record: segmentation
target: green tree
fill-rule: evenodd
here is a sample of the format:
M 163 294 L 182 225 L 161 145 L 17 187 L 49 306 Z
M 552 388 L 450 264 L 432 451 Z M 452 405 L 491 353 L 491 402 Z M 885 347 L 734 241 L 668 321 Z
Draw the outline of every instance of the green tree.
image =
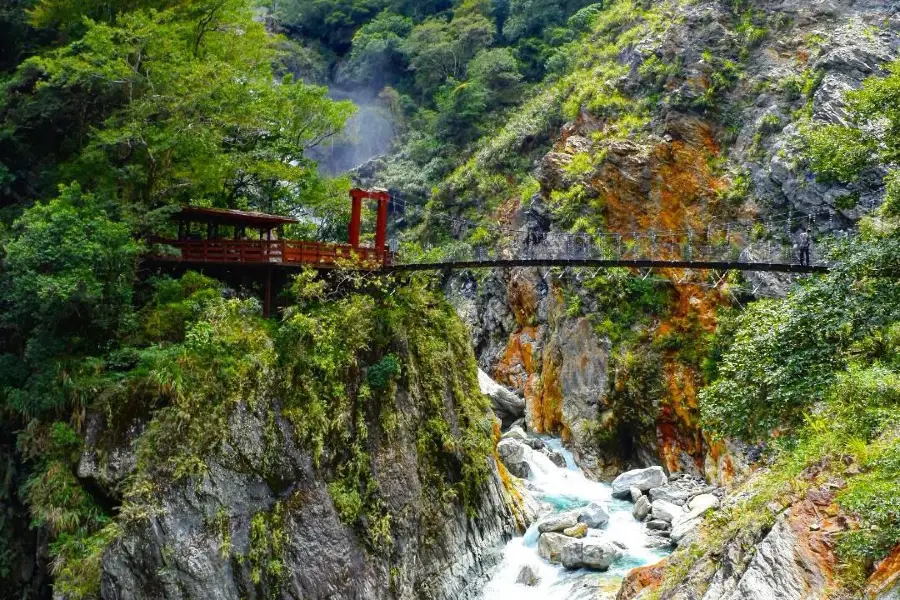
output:
M 329 48 L 339 54 L 343 54 L 349 50 L 356 31 L 359 27 L 386 7 L 388 3 L 384 0 L 286 0 L 278 4 L 277 16 L 280 22 L 290 29 L 301 34 L 306 38 L 319 40 Z
M 286 210 L 301 202 L 318 177 L 314 166 L 304 152 L 340 130 L 353 108 L 347 103 L 336 103 L 327 98 L 326 90 L 285 79 L 279 85 L 271 75 L 276 50 L 261 24 L 254 22 L 249 5 L 242 0 L 205 0 L 162 12 L 137 11 L 120 16 L 114 25 L 92 22 L 78 42 L 24 61 L 11 85 L 18 91 L 9 96 L 5 111 L 6 125 L 13 133 L 2 150 L 21 157 L 16 176 L 41 182 L 40 169 L 49 163 L 47 182 L 79 180 L 85 187 L 118 199 L 135 222 L 154 224 L 147 212 L 165 204 L 201 202 L 223 206 Z M 57 147 L 31 166 L 27 162 L 47 149 L 48 144 Z M 69 131 L 61 141 L 49 131 Z
M 403 42 L 412 30 L 412 22 L 409 18 L 387 12 L 383 12 L 359 29 L 353 39 L 353 45 L 345 70 L 350 79 L 358 83 L 371 85 L 380 88 L 390 82 L 395 82 L 405 69 L 405 57 L 401 50 Z
M 522 76 L 518 69 L 518 65 L 512 51 L 507 48 L 494 48 L 480 52 L 469 64 L 467 68 L 467 74 L 470 81 L 484 89 L 486 94 L 486 101 L 491 110 L 519 103 L 523 91 Z
M 707 425 L 719 433 L 753 440 L 767 437 L 775 428 L 795 426 L 802 422 L 805 411 L 821 400 L 835 376 L 846 364 L 850 347 L 878 330 L 900 320 L 900 284 L 895 276 L 900 269 L 900 234 L 896 232 L 875 239 L 863 236 L 834 253 L 835 267 L 826 277 L 809 281 L 783 301 L 767 300 L 756 302 L 738 317 L 735 332 L 727 344 L 714 381 L 700 393 L 702 415 Z
M 9 356 L 5 361 L 32 380 L 22 390 L 8 395 L 9 403 L 16 409 L 31 416 L 55 407 L 61 400 L 56 387 L 59 363 L 76 357 L 103 353 L 129 323 L 131 312 L 132 286 L 141 246 L 131 238 L 129 225 L 114 221 L 106 206 L 93 195 L 84 193 L 78 184 L 60 188 L 59 198 L 29 208 L 14 226 L 15 236 L 5 245 L 0 302 L 5 309 L 2 316 L 6 326 L 21 340 L 19 356 Z
M 415 27 L 405 43 L 403 48 L 409 59 L 410 68 L 414 71 L 416 86 L 423 96 L 429 98 L 449 79 L 462 79 L 469 61 L 481 50 L 486 49 L 493 41 L 496 32 L 493 23 L 477 11 L 458 15 L 449 21 L 439 18 L 430 19 Z
M 900 160 L 900 61 L 895 61 L 887 66 L 887 75 L 868 77 L 860 88 L 845 95 L 851 123 L 847 125 L 814 125 L 806 134 L 807 150 L 810 160 L 810 166 L 819 178 L 827 181 L 854 182 L 865 168 L 879 164 L 887 165 L 891 171 L 886 182 L 888 189 L 887 210 L 891 211 L 900 193 L 896 166 Z
M 484 115 L 487 111 L 487 92 L 482 86 L 471 82 L 465 82 L 457 84 L 452 80 L 437 94 L 436 101 L 438 112 L 435 127 L 436 134 L 442 139 L 460 146 L 464 146 L 478 138 L 481 132 L 480 124 Z

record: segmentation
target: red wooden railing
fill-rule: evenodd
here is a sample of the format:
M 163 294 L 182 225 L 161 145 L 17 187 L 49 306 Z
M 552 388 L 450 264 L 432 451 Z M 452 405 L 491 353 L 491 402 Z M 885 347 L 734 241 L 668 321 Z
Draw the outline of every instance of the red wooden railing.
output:
M 198 263 L 271 264 L 298 265 L 308 265 L 322 267 L 335 267 L 342 263 L 358 262 L 373 268 L 391 265 L 392 253 L 373 248 L 361 247 L 355 248 L 346 244 L 335 244 L 290 240 L 154 240 L 154 242 L 174 247 L 180 251 L 180 255 L 165 255 L 156 257 L 165 260 Z

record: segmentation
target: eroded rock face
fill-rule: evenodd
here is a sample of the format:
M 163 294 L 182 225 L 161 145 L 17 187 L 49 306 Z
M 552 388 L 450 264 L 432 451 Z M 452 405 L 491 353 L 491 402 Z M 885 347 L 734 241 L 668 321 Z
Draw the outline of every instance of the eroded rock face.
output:
M 604 229 L 622 234 L 690 228 L 696 231 L 741 217 L 812 215 L 817 233 L 846 229 L 880 203 L 884 193 L 882 173 L 872 169 L 851 185 L 818 181 L 808 170 L 802 151 L 800 116 L 810 110 L 814 121 L 840 124 L 848 119 L 842 92 L 857 88 L 865 77 L 882 71 L 886 62 L 900 56 L 900 4 L 886 0 L 830 0 L 826 1 L 758 0 L 752 7 L 766 19 L 767 35 L 749 45 L 735 26 L 740 17 L 727 2 L 674 3 L 670 15 L 674 25 L 649 32 L 617 56 L 623 72 L 610 86 L 635 103 L 659 93 L 666 99 L 649 110 L 649 124 L 627 137 L 605 130 L 614 119 L 590 113 L 590 106 L 581 106 L 576 119 L 566 124 L 534 172 L 542 191 L 509 210 L 508 226 L 520 229 L 529 239 L 528 247 L 508 247 L 510 255 L 554 249 L 554 235 L 567 229 L 548 208 L 553 194 L 584 186 L 584 215 L 600 210 Z M 516 270 L 509 274 L 495 272 L 476 285 L 467 277 L 470 314 L 479 361 L 488 373 L 526 397 L 529 427 L 572 437 L 580 465 L 595 475 L 610 475 L 625 468 L 662 462 L 669 472 L 691 472 L 725 484 L 746 469 L 738 446 L 709 439 L 698 428 L 696 392 L 703 378 L 669 357 L 663 357 L 666 391 L 661 401 L 640 407 L 656 421 L 644 431 L 624 431 L 633 450 L 627 458 L 590 450 L 572 417 L 592 412 L 596 376 L 580 380 L 563 374 L 573 364 L 579 377 L 600 372 L 601 365 L 568 360 L 583 355 L 580 344 L 563 345 L 578 319 L 560 312 L 560 289 L 580 295 L 583 314 L 605 319 L 591 304 L 591 293 L 579 293 L 579 275 L 568 274 L 562 284 L 544 270 Z M 663 325 L 678 328 L 678 320 L 696 317 L 708 332 L 714 325 L 717 296 L 699 286 L 679 285 L 675 291 L 673 318 Z M 783 275 L 748 273 L 749 288 L 763 294 L 784 294 L 793 280 Z M 726 91 L 710 89 L 723 69 L 704 55 L 708 51 L 714 58 L 734 60 L 740 73 Z M 644 66 L 652 59 L 679 68 L 653 82 Z M 566 382 L 585 391 L 584 401 L 567 410 Z M 587 174 L 569 168 L 578 157 L 600 157 Z M 760 239 L 745 250 L 745 259 L 762 256 L 766 241 Z M 601 425 L 618 415 L 605 413 L 601 395 Z M 711 93 L 716 110 L 709 110 L 703 101 Z M 617 350 L 605 347 L 607 358 Z M 722 202 L 733 191 L 733 201 Z
M 210 458 L 204 476 L 160 491 L 158 512 L 126 528 L 122 536 L 105 551 L 102 563 L 102 597 L 113 600 L 281 598 L 434 598 L 446 600 L 474 597 L 490 569 L 499 561 L 503 545 L 516 528 L 504 486 L 494 470 L 474 507 L 477 517 L 470 517 L 463 505 L 424 506 L 414 436 L 404 436 L 370 449 L 383 500 L 389 504 L 392 514 L 405 516 L 391 521 L 391 546 L 367 548 L 356 532 L 342 522 L 323 479 L 314 468 L 310 456 L 294 444 L 292 428 L 278 416 L 274 419 L 275 429 L 267 428 L 267 415 L 241 405 L 230 418 L 228 439 L 220 453 Z
M 809 488 L 804 499 L 797 499 L 787 506 L 773 503 L 760 511 L 759 520 L 733 533 L 733 537 L 720 546 L 706 547 L 682 580 L 672 587 L 661 597 L 665 600 L 737 600 L 749 598 L 783 598 L 787 600 L 812 600 L 828 598 L 834 589 L 835 541 L 848 527 L 847 519 L 843 517 L 834 501 L 837 491 L 845 482 L 833 478 L 825 485 Z M 714 496 L 702 495 L 697 497 L 691 512 L 673 527 L 673 538 L 680 526 L 699 518 L 700 510 L 713 508 L 718 498 Z M 722 503 L 729 504 L 744 499 L 753 487 L 752 477 L 745 488 L 736 490 Z M 692 543 L 689 535 L 680 541 L 678 551 Z M 807 475 L 813 480 L 820 471 L 813 469 Z M 770 517 L 774 522 L 770 530 L 765 524 Z M 686 552 L 695 552 L 697 547 L 690 547 Z
M 507 427 L 521 418 L 525 416 L 525 401 L 510 390 L 502 386 L 496 382 L 480 369 L 478 369 L 478 379 L 481 392 L 490 398 L 493 412 L 501 422 L 503 427 Z
M 798 539 L 788 524 L 786 518 L 781 518 L 775 525 L 772 530 L 758 546 L 755 556 L 747 569 L 730 592 L 711 588 L 704 597 L 704 600 L 742 600 L 748 598 L 782 598 L 786 600 L 797 600 L 824 597 L 827 583 L 824 575 L 819 572 L 817 564 L 808 557 L 800 545 Z
M 875 600 L 900 600 L 900 546 L 897 546 L 890 555 L 878 564 L 876 569 L 867 583 L 867 595 Z

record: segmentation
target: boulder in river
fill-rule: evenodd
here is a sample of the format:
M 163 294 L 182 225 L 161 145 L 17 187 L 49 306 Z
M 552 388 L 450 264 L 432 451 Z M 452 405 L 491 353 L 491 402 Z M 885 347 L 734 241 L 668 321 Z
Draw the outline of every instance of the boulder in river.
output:
M 632 512 L 633 517 L 641 522 L 651 512 L 651 504 L 649 499 L 645 496 L 641 496 L 634 505 Z
M 630 489 L 634 487 L 642 491 L 647 491 L 653 488 L 660 487 L 667 483 L 668 479 L 662 467 L 655 466 L 644 469 L 635 469 L 621 474 L 612 482 L 612 496 L 619 498 L 626 498 L 630 497 Z
M 527 461 L 527 453 L 531 451 L 525 444 L 515 439 L 506 439 L 500 441 L 497 445 L 497 451 L 501 461 L 510 473 L 515 476 L 521 478 L 527 478 L 530 474 L 530 467 Z
M 564 548 L 573 545 L 581 545 L 583 541 L 566 536 L 562 533 L 550 532 L 540 534 L 538 542 L 538 550 L 539 556 L 552 563 L 561 563 Z
M 521 441 L 526 442 L 528 439 L 528 435 L 521 426 L 517 425 L 513 425 L 509 430 L 502 434 L 501 439 L 505 440 L 508 439 L 512 439 Z
M 578 522 L 586 524 L 590 528 L 595 529 L 601 527 L 610 521 L 610 515 L 604 506 L 595 502 L 579 510 L 577 517 Z
M 578 515 L 574 512 L 569 512 L 552 515 L 539 522 L 538 526 L 538 530 L 541 534 L 553 532 L 559 532 L 574 526 L 578 523 Z
M 570 569 L 581 568 L 586 568 L 604 571 L 608 569 L 612 563 L 614 561 L 622 556 L 622 550 L 616 545 L 610 542 L 601 540 L 588 539 L 583 541 L 580 547 L 580 555 L 576 556 L 570 556 L 570 552 L 563 551 L 563 566 Z M 571 558 L 575 558 L 575 560 L 566 560 Z
M 554 465 L 560 468 L 567 468 L 567 465 L 565 457 L 562 453 L 556 450 L 549 448 L 545 448 L 545 453 Z
M 500 385 L 479 368 L 477 375 L 480 388 L 482 393 L 486 395 L 491 401 L 491 406 L 495 415 L 499 418 L 504 426 L 509 426 L 524 415 L 525 411 L 525 400 L 516 395 L 515 393 Z
M 679 517 L 680 517 L 686 514 L 682 507 L 667 501 L 659 499 L 652 502 L 651 506 L 652 510 L 652 515 L 654 519 L 659 519 L 670 523 Z
M 515 583 L 531 587 L 538 586 L 541 580 L 531 565 L 524 565 L 519 572 Z
M 632 502 L 635 503 L 643 496 L 643 492 L 639 488 L 635 487 L 631 487 L 629 490 Z
M 538 544 L 539 555 L 552 563 L 562 564 L 567 569 L 587 568 L 597 570 L 607 570 L 614 561 L 623 555 L 622 549 L 614 543 L 596 538 L 576 539 L 557 533 L 549 533 L 541 534 Z

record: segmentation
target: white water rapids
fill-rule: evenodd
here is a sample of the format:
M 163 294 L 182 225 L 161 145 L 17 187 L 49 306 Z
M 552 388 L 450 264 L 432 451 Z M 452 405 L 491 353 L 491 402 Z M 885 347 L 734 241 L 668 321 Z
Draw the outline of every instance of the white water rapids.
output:
M 567 571 L 562 566 L 550 564 L 539 556 L 537 550 L 538 533 L 536 524 L 532 525 L 523 537 L 517 537 L 507 544 L 501 564 L 483 592 L 482 600 L 570 600 L 580 595 L 578 591 L 589 587 L 595 595 L 597 589 L 608 590 L 613 598 L 622 579 L 632 568 L 654 563 L 666 556 L 668 552 L 645 548 L 646 535 L 643 524 L 631 517 L 632 503 L 612 498 L 610 485 L 589 480 L 575 464 L 573 457 L 563 446 L 559 439 L 544 438 L 545 445 L 564 454 L 567 468 L 558 467 L 539 451 L 530 452 L 528 459 L 531 470 L 530 480 L 535 498 L 553 506 L 552 513 L 563 512 L 598 502 L 605 505 L 610 515 L 610 521 L 602 529 L 604 538 L 625 545 L 624 556 L 615 562 L 607 572 L 598 572 L 585 570 Z M 529 565 L 540 579 L 539 584 L 531 587 L 515 582 L 524 565 Z

